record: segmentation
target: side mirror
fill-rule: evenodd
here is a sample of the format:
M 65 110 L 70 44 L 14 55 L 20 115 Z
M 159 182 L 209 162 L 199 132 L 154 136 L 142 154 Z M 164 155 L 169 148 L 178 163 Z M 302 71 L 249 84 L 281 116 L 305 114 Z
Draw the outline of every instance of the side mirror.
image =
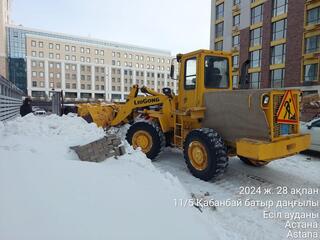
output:
M 307 127 L 309 130 L 312 128 L 312 124 L 308 124 Z
M 175 69 L 174 65 L 172 63 L 170 70 L 170 78 L 173 79 L 174 79 L 174 75 Z

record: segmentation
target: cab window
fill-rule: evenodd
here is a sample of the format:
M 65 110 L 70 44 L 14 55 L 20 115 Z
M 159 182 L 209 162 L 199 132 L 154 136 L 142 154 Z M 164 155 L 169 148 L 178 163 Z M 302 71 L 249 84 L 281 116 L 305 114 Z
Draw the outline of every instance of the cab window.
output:
M 229 66 L 228 59 L 223 57 L 213 56 L 206 56 L 205 59 L 205 87 L 208 88 L 213 88 L 222 89 L 229 88 L 230 77 L 229 74 Z
M 196 67 L 197 63 L 196 62 L 196 58 L 193 58 L 186 60 L 185 67 L 185 73 L 184 86 L 186 90 L 193 89 L 195 89 L 196 83 L 196 77 L 197 79 L 196 72 Z

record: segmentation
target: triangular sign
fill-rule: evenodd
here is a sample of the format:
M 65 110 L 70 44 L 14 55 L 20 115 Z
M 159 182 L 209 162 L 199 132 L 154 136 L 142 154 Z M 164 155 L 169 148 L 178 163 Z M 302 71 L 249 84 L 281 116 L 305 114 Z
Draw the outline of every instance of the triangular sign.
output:
M 292 92 L 293 91 L 289 90 L 287 92 L 286 90 L 284 97 L 282 101 L 279 109 L 277 113 L 277 122 L 280 123 L 293 124 L 297 124 L 298 122 L 297 113 L 297 109 L 295 100 L 293 97 Z

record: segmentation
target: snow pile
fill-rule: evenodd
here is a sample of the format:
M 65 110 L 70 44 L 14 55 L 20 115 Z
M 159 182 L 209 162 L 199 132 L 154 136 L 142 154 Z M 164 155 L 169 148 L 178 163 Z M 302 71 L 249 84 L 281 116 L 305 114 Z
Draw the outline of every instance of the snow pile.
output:
M 171 175 L 160 173 L 141 152 L 128 149 L 130 153 L 117 159 L 110 159 L 99 164 L 79 161 L 76 156 L 68 147 L 72 145 L 84 144 L 103 136 L 103 130 L 98 128 L 93 124 L 88 124 L 80 118 L 69 116 L 58 117 L 53 115 L 46 117 L 29 116 L 20 118 L 0 126 L 0 213 L 0 239 L 22 239 L 26 240 L 51 239 L 149 239 L 220 239 L 221 233 L 217 225 L 214 230 L 208 223 L 208 219 L 195 208 L 175 206 L 175 199 L 186 199 L 190 198 L 178 180 Z

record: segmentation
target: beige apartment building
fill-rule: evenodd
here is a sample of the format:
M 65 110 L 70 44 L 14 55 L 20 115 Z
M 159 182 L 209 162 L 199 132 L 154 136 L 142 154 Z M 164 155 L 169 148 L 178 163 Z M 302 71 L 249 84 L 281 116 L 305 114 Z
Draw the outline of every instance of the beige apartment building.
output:
M 11 1 L 7 0 L 0 0 L 0 75 L 7 77 L 7 60 L 6 62 L 7 56 L 7 49 L 6 30 L 6 24 L 8 24 L 10 20 L 9 15 L 9 13 Z
M 14 59 L 13 55 L 21 55 L 20 58 L 25 58 L 26 62 L 26 68 L 27 94 L 35 98 L 46 98 L 50 97 L 52 91 L 63 91 L 65 98 L 74 100 L 85 99 L 118 100 L 124 100 L 128 94 L 133 84 L 143 85 L 154 89 L 159 92 L 165 87 L 170 87 L 175 93 L 177 88 L 176 81 L 170 79 L 169 75 L 172 56 L 170 52 L 161 50 L 98 40 L 94 39 L 36 30 L 18 26 L 7 25 L 7 30 L 9 34 L 10 53 L 11 55 L 10 60 Z M 25 45 L 25 49 L 13 46 Z

